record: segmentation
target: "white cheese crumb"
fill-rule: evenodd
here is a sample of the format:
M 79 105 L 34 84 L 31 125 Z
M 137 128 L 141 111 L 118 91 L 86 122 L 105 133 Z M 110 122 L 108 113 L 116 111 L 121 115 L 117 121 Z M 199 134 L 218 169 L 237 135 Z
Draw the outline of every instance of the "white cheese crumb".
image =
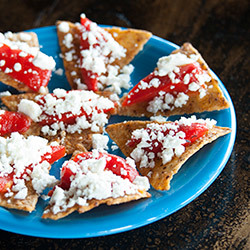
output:
M 11 96 L 11 93 L 8 91 L 2 91 L 4 92 L 0 92 L 0 98 L 4 96 Z
M 92 137 L 92 145 L 94 149 L 102 150 L 103 149 L 107 150 L 108 148 L 109 137 L 105 135 L 97 134 L 93 134 Z
M 70 29 L 69 24 L 66 22 L 61 22 L 58 26 L 58 28 L 61 32 L 66 33 L 68 33 Z
M 76 115 L 75 123 L 69 125 L 63 121 L 59 122 L 55 117 L 55 122 L 49 125 L 43 126 L 41 130 L 44 134 L 52 136 L 56 135 L 59 130 L 68 132 L 69 133 L 82 132 L 82 130 L 89 129 L 93 132 L 100 132 L 100 127 L 103 127 L 108 121 L 108 116 L 104 111 L 114 108 L 114 103 L 107 98 L 98 95 L 91 91 L 78 90 L 66 92 L 64 89 L 54 89 L 53 94 L 41 95 L 35 97 L 37 102 L 41 101 L 43 103 L 38 105 L 35 101 L 31 101 L 22 99 L 18 107 L 18 111 L 22 112 L 31 117 L 34 121 L 39 122 L 48 119 L 48 116 L 51 116 L 60 118 L 67 113 L 67 118 Z
M 14 70 L 18 72 L 21 71 L 22 67 L 23 66 L 19 63 L 15 63 L 14 66 Z
M 21 32 L 19 33 L 20 37 L 21 40 L 26 42 L 31 40 L 32 38 L 33 37 L 29 34 L 24 32 Z
M 0 60 L 0 67 L 4 66 L 6 62 L 5 60 Z
M 160 115 L 156 116 L 152 116 L 151 115 L 150 120 L 153 121 L 163 122 L 167 120 L 167 117 L 164 117 Z
M 53 58 L 54 57 L 48 56 L 45 54 L 39 51 L 38 51 L 37 55 L 34 59 L 32 63 L 37 67 L 38 67 L 44 70 L 52 70 L 54 69 L 56 64 Z
M 158 70 L 158 74 L 159 76 L 163 76 L 167 75 L 173 71 L 177 66 L 180 66 L 196 62 L 199 57 L 200 56 L 193 56 L 193 58 L 190 58 L 185 55 L 185 54 L 178 52 L 180 53 L 170 54 L 169 56 L 165 56 L 160 58 L 157 63 Z
M 42 111 L 39 105 L 33 101 L 25 99 L 22 99 L 20 103 L 18 105 L 18 111 L 23 113 L 30 117 L 33 121 L 38 122 L 39 120 L 39 118 L 42 113 Z
M 59 69 L 55 70 L 55 74 L 59 75 L 60 76 L 64 75 L 63 74 L 63 69 L 61 68 L 57 68 Z

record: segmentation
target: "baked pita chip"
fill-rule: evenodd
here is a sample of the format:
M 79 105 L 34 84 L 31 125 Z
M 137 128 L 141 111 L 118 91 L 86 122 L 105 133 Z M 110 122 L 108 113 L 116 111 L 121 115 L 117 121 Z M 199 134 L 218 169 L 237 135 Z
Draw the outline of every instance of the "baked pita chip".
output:
M 80 205 L 76 204 L 72 207 L 68 207 L 65 211 L 59 211 L 58 213 L 54 214 L 52 210 L 53 206 L 53 205 L 49 204 L 45 209 L 42 218 L 46 219 L 50 219 L 57 220 L 61 218 L 65 217 L 75 211 L 78 211 L 79 213 L 83 213 L 88 211 L 103 204 L 105 204 L 109 206 L 114 205 L 116 205 L 136 200 L 144 198 L 148 198 L 151 197 L 150 193 L 144 190 L 137 190 L 140 192 L 133 194 L 131 194 L 120 197 L 115 198 L 111 197 L 110 198 L 102 199 L 101 200 L 92 198 L 91 200 L 87 200 L 88 205 Z M 74 157 L 73 155 L 71 159 L 75 158 Z M 80 153 L 80 150 L 79 152 L 76 153 Z
M 137 103 L 127 106 L 121 106 L 118 110 L 118 115 L 132 116 L 139 117 L 143 116 L 150 117 L 153 115 L 158 115 L 167 116 L 187 114 L 204 112 L 205 111 L 211 111 L 225 109 L 229 107 L 229 103 L 225 98 L 218 84 L 218 82 L 213 72 L 211 71 L 206 63 L 197 50 L 189 43 L 185 43 L 181 48 L 174 51 L 171 53 L 178 53 L 178 52 L 186 54 L 187 56 L 194 55 L 199 55 L 198 62 L 203 70 L 206 71 L 211 78 L 211 82 L 206 82 L 207 87 L 206 91 L 206 95 L 201 99 L 198 91 L 194 92 L 189 91 L 187 94 L 189 98 L 186 104 L 181 107 L 176 107 L 172 110 L 156 111 L 158 112 L 154 114 L 146 110 L 150 102 L 143 102 Z M 125 96 L 121 99 L 121 104 L 126 97 Z
M 67 154 L 71 154 L 76 150 L 82 151 L 86 150 L 90 150 L 92 147 L 92 135 L 96 133 L 102 133 L 103 129 L 101 127 L 99 132 L 94 132 L 89 129 L 85 129 L 80 133 L 77 132 L 73 133 L 67 133 L 66 131 L 62 131 L 58 132 L 55 136 L 44 135 L 41 131 L 42 126 L 36 122 L 32 122 L 30 128 L 25 132 L 25 136 L 31 135 L 35 135 L 40 136 L 47 139 L 49 142 L 56 141 L 61 145 L 65 146 Z M 26 99 L 34 101 L 36 96 L 39 94 L 33 93 L 24 93 L 17 95 L 5 96 L 1 98 L 3 104 L 11 111 L 18 111 L 18 105 L 22 99 Z M 106 91 L 103 96 L 107 95 Z
M 136 164 L 139 171 L 142 175 L 148 177 L 151 185 L 158 190 L 169 190 L 170 186 L 170 182 L 173 177 L 187 160 L 201 148 L 207 144 L 212 142 L 218 138 L 231 132 L 231 129 L 229 128 L 215 126 L 211 129 L 209 129 L 208 133 L 204 136 L 198 139 L 193 143 L 186 147 L 185 151 L 180 157 L 174 156 L 171 161 L 165 164 L 162 163 L 162 159 L 158 157 L 155 158 L 155 167 L 151 168 L 140 167 L 140 161 Z M 147 124 L 154 123 L 150 121 L 131 121 L 127 122 L 114 124 L 107 126 L 106 131 L 109 135 L 111 139 L 115 142 L 125 156 L 129 157 L 134 148 L 130 147 L 126 145 L 127 141 L 131 139 L 132 132 L 137 129 L 146 128 Z
M 19 42 L 23 42 L 27 43 L 30 47 L 35 47 L 39 48 L 39 44 L 37 35 L 33 32 L 21 32 L 17 33 L 11 33 L 11 35 L 7 37 L 10 41 Z M 9 75 L 1 71 L 0 72 L 0 81 L 5 84 L 10 86 L 22 92 L 33 92 L 33 90 L 31 89 L 26 85 L 21 82 L 18 81 Z M 44 88 L 45 93 L 46 92 L 48 92 L 48 88 Z M 27 35 L 30 36 L 30 39 L 27 39 Z
M 66 76 L 68 81 L 73 89 L 78 89 L 77 84 L 84 83 L 82 78 L 81 71 L 79 66 L 80 56 L 80 31 L 78 26 L 70 22 L 62 21 L 58 21 L 56 24 L 59 43 L 61 50 Z M 127 50 L 126 57 L 121 58 L 120 60 L 116 60 L 112 65 L 117 65 L 121 68 L 130 63 L 138 52 L 142 49 L 144 45 L 149 39 L 152 35 L 150 32 L 142 30 L 130 29 L 125 30 L 115 27 L 111 28 L 105 28 L 105 30 L 109 32 L 117 42 L 121 45 Z M 62 22 L 66 22 L 69 26 L 69 31 L 66 33 L 62 32 L 58 27 Z M 73 35 L 72 36 L 71 47 L 67 47 L 67 46 L 64 40 L 64 36 L 69 34 Z
M 26 185 L 28 189 L 28 193 L 26 198 L 24 199 L 16 199 L 12 196 L 13 197 L 5 197 L 4 194 L 0 193 L 0 206 L 7 208 L 21 210 L 29 212 L 32 212 L 35 208 L 39 196 L 36 192 L 32 186 L 31 182 L 27 182 Z

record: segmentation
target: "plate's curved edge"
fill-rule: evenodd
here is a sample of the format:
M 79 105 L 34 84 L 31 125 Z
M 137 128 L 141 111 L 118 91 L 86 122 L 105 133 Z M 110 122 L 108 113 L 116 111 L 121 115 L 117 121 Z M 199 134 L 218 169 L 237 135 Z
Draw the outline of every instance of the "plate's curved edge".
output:
M 116 228 L 111 230 L 105 231 L 102 230 L 98 232 L 91 232 L 83 234 L 82 232 L 72 232 L 69 234 L 57 234 L 56 232 L 52 235 L 48 232 L 39 232 L 33 231 L 31 234 L 30 230 L 26 230 L 22 229 L 21 231 L 17 229 L 13 228 L 1 227 L 2 230 L 5 230 L 10 232 L 17 233 L 29 236 L 37 237 L 56 238 L 63 238 L 67 239 L 74 238 L 84 238 L 104 236 L 125 232 L 134 229 L 150 224 L 159 220 L 177 211 L 188 204 L 196 198 L 202 193 L 211 185 L 221 172 L 225 166 L 232 152 L 236 136 L 236 116 L 234 107 L 230 96 L 225 87 L 218 77 L 216 76 L 218 78 L 219 84 L 223 92 L 230 104 L 230 108 L 231 126 L 232 131 L 230 135 L 229 134 L 230 138 L 227 149 L 224 156 L 223 160 L 218 167 L 217 171 L 214 174 L 204 186 L 200 187 L 198 191 L 192 196 L 188 199 L 184 201 L 177 207 L 173 209 L 168 212 L 164 212 L 160 214 L 151 218 L 148 218 L 146 222 L 145 221 L 141 221 L 135 224 L 124 227 Z M 179 48 L 179 46 L 169 41 L 163 39 L 154 35 L 151 37 L 151 41 L 157 41 L 166 44 L 174 49 Z M 55 31 L 56 27 L 54 26 L 45 26 L 47 27 L 42 27 L 34 29 L 26 30 L 29 31 L 38 32 L 43 31 Z

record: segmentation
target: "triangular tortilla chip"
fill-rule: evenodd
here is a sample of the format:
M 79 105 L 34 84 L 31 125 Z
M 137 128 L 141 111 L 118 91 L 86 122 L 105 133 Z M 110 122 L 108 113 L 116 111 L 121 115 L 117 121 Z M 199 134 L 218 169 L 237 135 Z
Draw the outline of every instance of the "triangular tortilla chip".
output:
M 56 214 L 53 213 L 51 209 L 53 207 L 52 205 L 48 205 L 45 209 L 42 218 L 47 219 L 47 218 L 55 220 L 65 217 L 75 211 L 78 211 L 79 213 L 83 213 L 88 211 L 102 204 L 105 204 L 109 206 L 113 205 L 117 205 L 119 204 L 128 202 L 144 198 L 148 198 L 151 197 L 150 193 L 144 190 L 139 190 L 139 193 L 126 195 L 121 197 L 114 198 L 112 197 L 100 200 L 96 199 L 87 200 L 88 205 L 82 206 L 76 204 L 72 207 L 66 209 L 65 211 L 59 212 Z M 71 159 L 75 158 L 74 157 L 73 155 Z
M 65 131 L 61 131 L 61 132 L 54 136 L 52 136 L 44 135 L 41 131 L 42 126 L 37 123 L 33 122 L 32 123 L 28 131 L 26 131 L 25 136 L 31 135 L 35 135 L 40 136 L 47 139 L 49 142 L 56 141 L 62 145 L 65 146 L 67 155 L 68 154 L 72 154 L 75 150 L 85 151 L 83 150 L 90 150 L 92 147 L 92 135 L 96 133 L 90 130 L 91 129 L 86 129 L 84 130 L 80 133 L 76 132 L 71 134 L 72 133 L 66 133 Z M 33 93 L 25 93 L 23 94 L 7 96 L 2 97 L 1 99 L 3 103 L 9 110 L 13 111 L 17 111 L 18 109 L 18 105 L 22 99 L 34 100 L 37 94 Z M 100 132 L 95 132 L 97 133 L 101 133 L 103 132 L 102 128 L 100 128 Z
M 28 194 L 26 198 L 22 200 L 20 199 L 15 199 L 13 196 L 8 198 L 6 197 L 2 194 L 0 194 L 0 206 L 13 209 L 21 210 L 29 212 L 31 212 L 34 210 L 39 197 L 32 186 L 31 182 L 29 182 L 26 184 L 28 189 Z
M 215 140 L 219 137 L 232 132 L 229 128 L 214 126 L 207 134 L 192 144 L 186 147 L 185 151 L 180 157 L 174 156 L 171 161 L 164 165 L 163 166 L 162 161 L 159 157 L 155 159 L 155 168 L 140 168 L 138 163 L 136 164 L 140 173 L 144 176 L 148 176 L 150 183 L 155 189 L 160 190 L 168 190 L 170 187 L 170 181 L 175 173 L 176 174 L 183 164 L 195 153 L 201 148 L 205 145 Z M 145 128 L 148 123 L 154 123 L 149 121 L 130 121 L 128 122 L 114 124 L 107 126 L 106 131 L 109 135 L 111 139 L 115 142 L 125 156 L 129 157 L 134 148 L 126 146 L 127 141 L 131 138 L 132 132 L 137 129 Z M 153 173 L 149 174 L 150 170 Z
M 9 40 L 14 41 L 18 41 L 27 43 L 30 47 L 38 47 L 39 49 L 39 44 L 38 39 L 36 33 L 32 32 L 20 32 L 18 33 L 13 33 L 10 38 L 8 38 Z M 14 78 L 7 74 L 1 71 L 0 72 L 0 81 L 7 85 L 11 86 L 16 89 L 23 92 L 34 92 L 28 86 L 14 79 Z M 27 37 L 27 35 L 30 35 L 31 39 L 27 40 L 23 40 L 23 37 Z M 47 91 L 48 93 L 48 89 L 47 87 L 44 89 L 46 93 Z
M 207 111 L 219 110 L 228 108 L 229 104 L 225 98 L 222 92 L 214 75 L 209 68 L 204 60 L 196 49 L 189 43 L 185 43 L 181 48 L 174 51 L 171 53 L 176 53 L 180 52 L 185 54 L 188 56 L 193 55 L 191 54 L 199 55 L 198 61 L 202 69 L 206 71 L 212 79 L 210 82 L 206 83 L 208 87 L 206 91 L 206 95 L 201 99 L 198 92 L 188 92 L 189 99 L 186 104 L 181 107 L 176 107 L 172 110 L 159 111 L 155 114 L 147 111 L 148 102 L 143 102 L 137 103 L 127 106 L 121 106 L 118 111 L 118 115 L 135 116 L 139 117 L 144 116 L 150 117 L 153 115 L 159 115 L 166 116 L 187 114 L 196 113 Z M 126 96 L 121 99 L 121 103 L 122 103 Z
M 84 83 L 82 79 L 81 73 L 81 69 L 79 68 L 80 52 L 80 32 L 78 26 L 70 22 L 66 22 L 69 26 L 69 31 L 66 33 L 63 32 L 58 29 L 57 30 L 58 37 L 63 59 L 64 66 L 67 79 L 73 89 L 77 89 L 77 82 Z M 111 28 L 105 28 L 113 37 L 115 40 L 127 50 L 126 57 L 122 58 L 118 61 L 115 61 L 114 64 L 120 66 L 120 68 L 130 63 L 138 52 L 143 48 L 144 44 L 148 41 L 152 34 L 148 31 L 132 29 L 127 29 L 125 30 L 115 27 Z M 72 45 L 69 49 L 64 42 L 64 38 L 67 34 L 71 34 L 73 39 L 71 43 Z M 56 23 L 57 27 L 63 22 L 59 21 Z M 71 60 L 67 60 L 68 54 Z

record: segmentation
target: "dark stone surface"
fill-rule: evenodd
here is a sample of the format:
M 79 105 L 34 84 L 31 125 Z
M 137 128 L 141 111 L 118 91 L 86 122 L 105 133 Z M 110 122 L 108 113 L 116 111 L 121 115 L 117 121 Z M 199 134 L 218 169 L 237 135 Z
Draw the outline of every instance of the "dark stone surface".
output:
M 212 185 L 194 201 L 179 211 L 159 221 L 135 230 L 115 235 L 85 239 L 59 240 L 36 238 L 1 231 L 0 249 L 76 249 L 215 249 L 250 249 L 249 178 L 250 153 L 249 144 L 249 116 L 250 86 L 249 71 L 250 67 L 249 54 L 249 31 L 250 23 L 249 0 L 213 0 L 173 1 L 169 0 L 123 1 L 108 0 L 110 1 L 83 0 L 79 1 L 55 0 L 0 0 L 0 31 L 19 31 L 32 28 L 50 25 L 54 25 L 56 20 L 78 21 L 80 13 L 84 12 L 91 19 L 99 23 L 144 29 L 149 30 L 154 34 L 180 45 L 186 41 L 191 42 L 202 54 L 210 66 L 219 76 L 229 92 L 235 105 L 238 127 L 236 141 L 233 152 L 224 170 Z

